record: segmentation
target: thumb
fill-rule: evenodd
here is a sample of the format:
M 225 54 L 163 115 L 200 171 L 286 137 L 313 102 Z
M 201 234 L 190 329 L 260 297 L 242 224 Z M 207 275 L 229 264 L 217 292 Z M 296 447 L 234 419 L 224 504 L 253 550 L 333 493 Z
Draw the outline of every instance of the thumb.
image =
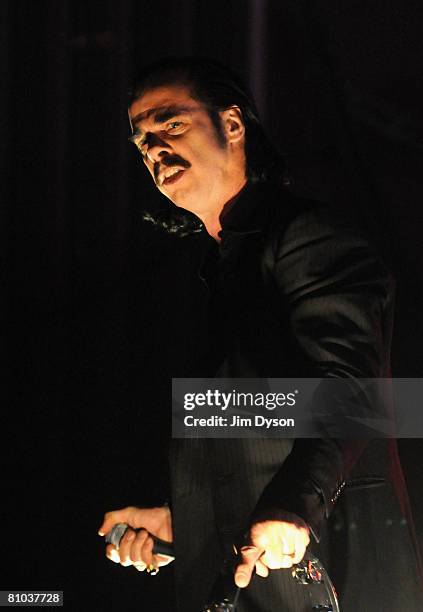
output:
M 257 561 L 263 552 L 263 549 L 255 546 L 245 546 L 240 549 L 242 559 L 241 563 L 237 566 L 234 577 L 235 577 L 235 583 L 238 587 L 243 588 L 249 585 Z

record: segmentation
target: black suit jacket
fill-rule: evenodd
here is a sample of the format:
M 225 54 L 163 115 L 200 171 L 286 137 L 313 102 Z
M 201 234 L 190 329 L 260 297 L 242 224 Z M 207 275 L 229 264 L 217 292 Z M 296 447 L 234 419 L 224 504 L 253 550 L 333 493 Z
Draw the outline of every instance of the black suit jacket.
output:
M 208 336 L 203 375 L 222 377 L 331 377 L 368 378 L 388 376 L 393 303 L 393 279 L 368 242 L 339 212 L 315 202 L 301 200 L 269 184 L 249 185 L 224 217 L 220 245 L 210 242 L 199 271 L 208 305 Z M 395 444 L 379 441 L 369 445 L 367 440 L 173 440 L 171 451 L 172 502 L 176 553 L 176 585 L 180 610 L 198 611 L 204 602 L 225 555 L 255 516 L 269 515 L 276 508 L 293 511 L 307 521 L 317 541 L 323 539 L 320 554 L 337 577 L 344 610 L 418 610 L 420 605 L 414 570 L 405 572 L 406 563 L 414 564 L 411 543 L 393 490 L 406 499 Z M 257 577 L 241 598 L 240 610 L 288 610 L 295 612 L 308 610 L 307 596 L 294 587 L 286 571 L 278 571 L 265 581 Z M 353 498 L 352 524 L 347 517 L 335 517 L 337 540 L 327 534 L 328 521 L 343 490 L 342 498 Z M 387 547 L 379 526 L 389 521 L 395 524 L 398 534 Z M 388 555 L 397 556 L 400 549 L 402 562 L 381 568 L 380 560 Z M 334 541 L 342 558 L 332 559 Z M 364 550 L 355 550 L 356 534 Z M 396 474 L 395 488 L 390 485 L 392 473 Z

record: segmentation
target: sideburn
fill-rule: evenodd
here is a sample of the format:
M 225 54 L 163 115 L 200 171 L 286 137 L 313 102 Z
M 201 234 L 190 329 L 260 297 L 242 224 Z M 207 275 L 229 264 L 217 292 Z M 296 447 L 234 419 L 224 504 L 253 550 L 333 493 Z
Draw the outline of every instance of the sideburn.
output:
M 218 142 L 222 149 L 225 149 L 227 145 L 226 137 L 219 112 L 214 109 L 208 109 L 208 113 L 213 125 L 215 129 Z

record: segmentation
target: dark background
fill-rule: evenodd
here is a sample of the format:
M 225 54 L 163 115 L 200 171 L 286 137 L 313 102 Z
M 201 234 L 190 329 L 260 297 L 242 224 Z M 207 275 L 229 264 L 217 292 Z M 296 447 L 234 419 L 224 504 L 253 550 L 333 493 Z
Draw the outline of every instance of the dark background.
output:
M 166 434 L 170 377 L 188 373 L 196 351 L 194 325 L 201 302 L 189 282 L 197 244 L 160 239 L 139 221 L 139 212 L 168 205 L 153 188 L 136 153 L 127 142 L 126 92 L 135 66 L 171 54 L 209 55 L 240 71 L 254 91 L 269 136 L 286 157 L 293 190 L 355 211 L 374 229 L 379 245 L 397 279 L 397 307 L 393 351 L 393 375 L 407 377 L 422 376 L 422 296 L 420 254 L 422 229 L 423 163 L 422 4 L 408 0 L 344 0 L 319 2 L 292 0 L 159 1 L 3 0 L 0 4 L 1 133 L 3 289 L 6 320 L 2 444 L 3 515 L 1 589 L 64 589 L 66 605 L 70 610 L 171 610 L 171 568 L 154 579 L 111 564 L 102 556 L 103 544 L 96 532 L 105 511 L 130 504 L 161 503 L 166 495 Z M 423 533 L 422 487 L 419 483 L 423 446 L 420 439 L 400 442 L 420 538 Z

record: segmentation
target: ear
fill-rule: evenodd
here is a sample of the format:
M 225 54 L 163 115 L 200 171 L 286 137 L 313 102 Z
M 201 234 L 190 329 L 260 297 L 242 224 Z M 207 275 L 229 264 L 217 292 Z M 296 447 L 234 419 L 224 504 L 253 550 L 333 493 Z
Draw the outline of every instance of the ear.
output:
M 241 110 L 238 106 L 233 106 L 220 112 L 221 119 L 227 142 L 235 144 L 243 141 L 245 134 L 245 128 Z

